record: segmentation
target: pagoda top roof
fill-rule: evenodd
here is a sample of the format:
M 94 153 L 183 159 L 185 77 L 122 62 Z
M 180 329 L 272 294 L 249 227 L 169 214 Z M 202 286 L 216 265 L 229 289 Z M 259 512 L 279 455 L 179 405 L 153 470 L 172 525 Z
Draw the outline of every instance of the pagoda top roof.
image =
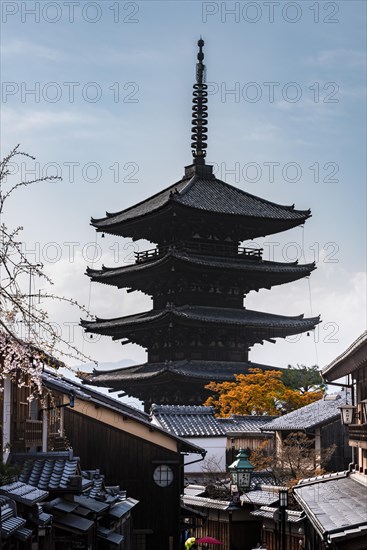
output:
M 106 217 L 98 219 L 92 217 L 91 224 L 99 230 L 103 231 L 123 223 L 139 218 L 168 206 L 180 205 L 195 210 L 227 215 L 292 222 L 296 225 L 303 223 L 311 215 L 310 210 L 295 210 L 294 205 L 286 206 L 277 204 L 243 191 L 216 178 L 212 173 L 211 166 L 203 165 L 207 170 L 202 172 L 195 169 L 200 167 L 194 167 L 194 174 L 188 169 L 184 178 L 156 194 L 124 210 L 114 213 L 106 212 Z
M 250 310 L 243 308 L 239 309 L 188 305 L 177 307 L 172 305 L 160 310 L 152 310 L 145 312 L 127 316 L 111 319 L 103 319 L 96 317 L 96 321 L 88 321 L 82 320 L 81 325 L 88 330 L 92 330 L 117 329 L 124 326 L 130 326 L 137 325 L 148 322 L 160 320 L 169 315 L 172 315 L 182 320 L 197 321 L 201 323 L 209 323 L 229 325 L 239 325 L 256 328 L 272 328 L 280 330 L 285 329 L 299 329 L 301 332 L 305 330 L 311 330 L 314 326 L 320 322 L 320 317 L 304 318 L 303 314 L 292 317 Z

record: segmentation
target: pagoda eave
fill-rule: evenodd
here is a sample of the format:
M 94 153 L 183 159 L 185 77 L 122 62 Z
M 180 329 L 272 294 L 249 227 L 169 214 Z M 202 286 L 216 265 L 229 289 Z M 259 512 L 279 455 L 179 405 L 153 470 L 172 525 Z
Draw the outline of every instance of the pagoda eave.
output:
M 155 402 L 174 404 L 203 403 L 212 393 L 204 387 L 212 381 L 220 382 L 229 381 L 235 381 L 235 376 L 241 374 L 248 374 L 250 369 L 273 370 L 283 370 L 272 366 L 249 362 L 240 363 L 234 362 L 183 360 L 185 361 L 168 361 L 160 363 L 149 363 L 108 371 L 99 371 L 95 370 L 90 374 L 83 373 L 80 377 L 83 383 L 88 385 L 108 387 L 113 391 L 121 391 L 130 396 L 136 397 L 145 403 L 145 410 L 149 411 L 150 405 Z
M 93 282 L 98 282 L 121 288 L 129 287 L 135 290 L 139 290 L 147 294 L 153 294 L 158 285 L 169 287 L 175 286 L 176 273 L 184 269 L 186 274 L 194 277 L 197 282 L 220 269 L 219 277 L 228 284 L 229 280 L 243 289 L 244 294 L 251 290 L 257 290 L 291 282 L 309 276 L 315 268 L 315 263 L 306 264 L 270 262 L 261 260 L 244 258 L 239 255 L 220 258 L 213 258 L 209 256 L 171 251 L 146 261 L 140 261 L 130 265 L 113 268 L 107 268 L 103 266 L 101 270 L 87 268 L 87 274 Z
M 249 369 L 274 370 L 283 370 L 274 366 L 255 363 L 250 361 L 244 362 L 216 361 L 184 360 L 182 361 L 168 361 L 156 363 L 146 363 L 139 365 L 134 365 L 117 369 L 105 371 L 94 369 L 92 373 L 83 373 L 78 375 L 85 384 L 100 385 L 121 389 L 120 384 L 124 384 L 129 382 L 140 381 L 150 384 L 153 379 L 156 384 L 159 378 L 167 377 L 204 380 L 225 381 L 231 381 L 235 380 L 235 375 L 242 374 L 248 374 Z
M 220 308 L 190 306 L 177 308 L 170 307 L 165 310 L 153 310 L 140 314 L 108 320 L 97 319 L 95 322 L 81 321 L 81 324 L 87 332 L 110 336 L 115 340 L 125 339 L 148 348 L 156 339 L 158 334 L 164 334 L 169 335 L 170 329 L 175 330 L 182 328 L 192 332 L 198 329 L 209 330 L 216 339 L 224 332 L 228 335 L 240 335 L 250 346 L 270 339 L 294 335 L 313 330 L 320 321 L 320 317 L 308 318 L 302 316 L 290 317 L 269 314 L 243 309 L 235 310 Z
M 99 220 L 91 218 L 91 225 L 99 232 L 132 239 L 136 241 L 142 239 L 155 243 L 165 241 L 164 225 L 171 224 L 175 216 L 175 224 L 185 224 L 188 216 L 192 219 L 194 223 L 201 224 L 207 228 L 214 228 L 218 230 L 218 213 L 176 203 L 172 201 L 163 207 L 143 214 L 134 218 L 119 221 L 115 221 L 113 217 Z M 310 211 L 305 211 L 293 218 L 278 219 L 265 216 L 253 216 L 225 213 L 221 214 L 221 220 L 226 232 L 235 232 L 239 240 L 243 241 L 266 236 L 283 232 L 303 224 L 311 215 Z

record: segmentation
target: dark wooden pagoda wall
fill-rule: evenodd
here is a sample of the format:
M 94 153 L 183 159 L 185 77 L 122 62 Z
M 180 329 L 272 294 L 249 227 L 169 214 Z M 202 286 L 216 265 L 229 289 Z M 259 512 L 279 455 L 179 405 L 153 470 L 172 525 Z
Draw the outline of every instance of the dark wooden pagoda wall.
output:
M 169 550 L 169 537 L 173 536 L 173 550 L 179 548 L 180 495 L 182 491 L 182 474 L 183 470 L 179 463 L 180 459 L 179 454 L 154 444 L 66 408 L 64 421 L 66 434 L 74 450 L 74 454 L 80 458 L 84 469 L 93 469 L 100 468 L 106 479 L 107 484 L 111 485 L 118 484 L 122 490 L 127 490 L 127 495 L 137 499 L 140 503 L 133 509 L 133 529 L 151 529 L 153 533 L 146 536 L 146 550 Z M 174 482 L 168 487 L 160 488 L 153 482 L 153 470 L 159 464 L 168 464 L 174 472 Z

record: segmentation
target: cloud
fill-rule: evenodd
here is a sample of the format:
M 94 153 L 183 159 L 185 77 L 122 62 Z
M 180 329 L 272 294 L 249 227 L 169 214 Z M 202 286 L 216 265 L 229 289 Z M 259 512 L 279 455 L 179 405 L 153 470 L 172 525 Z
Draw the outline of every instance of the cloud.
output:
M 2 56 L 18 56 L 23 58 L 25 55 L 28 60 L 31 56 L 53 62 L 65 60 L 65 56 L 61 51 L 57 50 L 30 42 L 22 40 L 12 40 L 7 43 L 2 45 Z
M 115 116 L 104 108 L 93 105 L 92 107 L 76 108 L 73 110 L 67 108 L 54 110 L 50 109 L 15 108 L 8 106 L 3 107 L 2 112 L 2 131 L 10 144 L 19 142 L 19 136 L 23 136 L 22 143 L 27 138 L 45 136 L 52 139 L 59 138 L 60 134 L 67 133 L 67 140 L 85 138 L 98 140 L 102 136 L 111 137 L 115 131 L 120 137 L 126 129 L 126 123 L 120 116 Z
M 324 263 L 321 256 L 317 270 L 312 274 L 309 282 L 305 279 L 279 287 L 275 287 L 268 291 L 262 291 L 257 294 L 250 294 L 245 303 L 247 308 L 290 316 L 304 313 L 305 317 L 314 316 L 320 314 L 322 323 L 308 337 L 304 334 L 284 340 L 279 339 L 275 345 L 265 343 L 263 346 L 255 346 L 250 354 L 251 360 L 277 365 L 284 368 L 288 364 L 303 363 L 309 365 L 317 363 L 322 368 L 341 353 L 365 330 L 367 305 L 366 275 L 362 272 L 350 272 L 343 268 L 341 264 Z
M 306 57 L 306 64 L 323 68 L 333 68 L 341 66 L 352 68 L 360 68 L 366 66 L 366 53 L 362 51 L 353 49 L 339 48 L 340 49 L 324 50 L 320 51 L 315 57 Z
M 95 64 L 99 64 L 103 66 L 117 66 L 121 69 L 122 66 L 131 65 L 135 67 L 141 65 L 145 71 L 148 65 L 157 67 L 157 64 L 161 64 L 166 58 L 166 56 L 157 50 L 153 50 L 149 47 L 143 50 L 134 50 L 133 55 L 131 51 L 123 51 L 119 49 L 106 47 L 101 47 L 91 61 Z

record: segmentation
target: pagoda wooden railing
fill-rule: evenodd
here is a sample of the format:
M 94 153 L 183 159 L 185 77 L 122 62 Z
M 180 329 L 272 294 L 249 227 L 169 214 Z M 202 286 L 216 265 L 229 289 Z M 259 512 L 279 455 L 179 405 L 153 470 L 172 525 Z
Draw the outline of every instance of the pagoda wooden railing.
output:
M 352 424 L 348 426 L 349 440 L 349 444 L 352 446 L 367 448 L 367 424 Z
M 257 260 L 261 260 L 263 249 L 261 248 L 245 247 L 240 247 L 234 248 L 224 244 L 216 243 L 191 242 L 189 243 L 182 243 L 175 245 L 174 249 L 181 251 L 194 252 L 206 254 L 218 255 L 236 257 L 243 256 L 248 259 Z M 135 252 L 135 257 L 136 263 L 145 262 L 156 258 L 162 256 L 167 253 L 170 247 L 166 246 L 164 247 L 158 247 L 141 252 Z

